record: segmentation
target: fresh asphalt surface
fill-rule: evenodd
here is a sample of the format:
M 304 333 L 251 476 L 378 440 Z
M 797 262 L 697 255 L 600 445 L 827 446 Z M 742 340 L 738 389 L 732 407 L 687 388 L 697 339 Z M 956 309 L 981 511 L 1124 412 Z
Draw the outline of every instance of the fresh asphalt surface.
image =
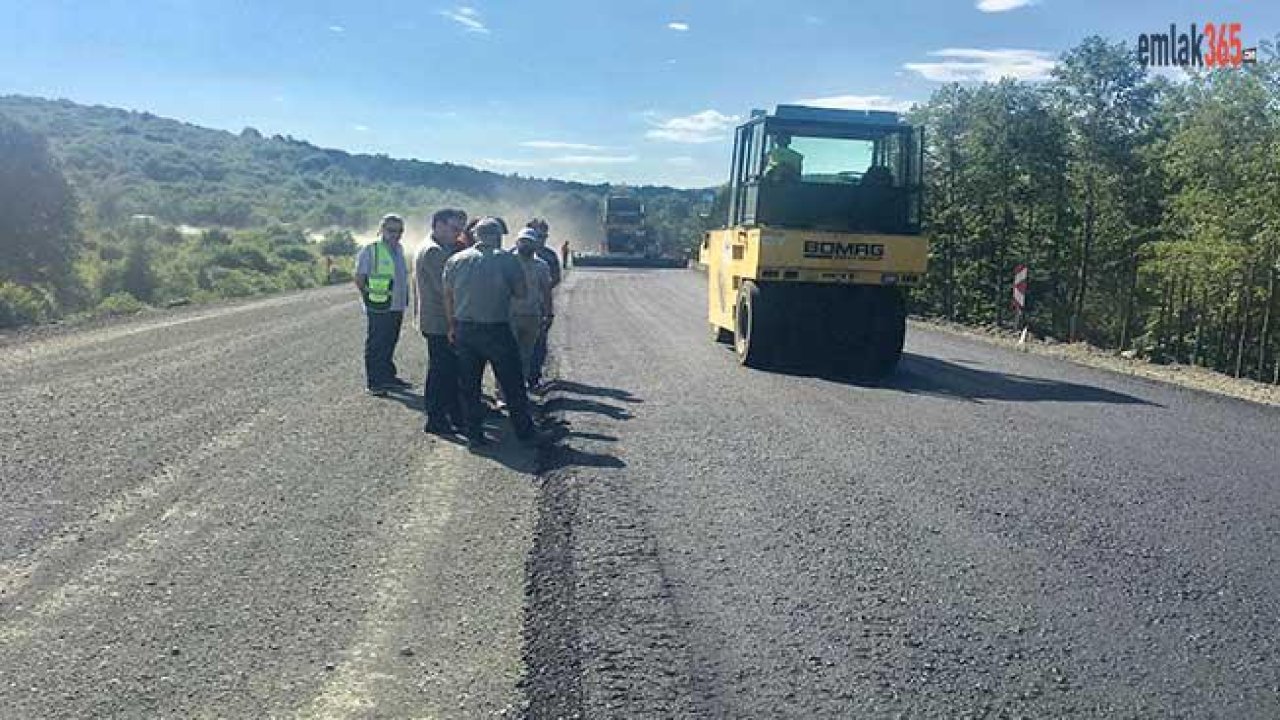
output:
M 557 388 L 546 401 L 561 440 L 541 455 L 504 441 L 483 455 L 423 434 L 412 396 L 372 399 L 360 392 L 361 317 L 348 288 L 332 288 L 232 306 L 194 309 L 0 344 L 0 717 L 655 717 L 767 718 L 1100 717 L 1274 718 L 1280 715 L 1280 410 L 1110 374 L 913 327 L 901 372 L 881 386 L 745 369 L 706 336 L 703 278 L 690 271 L 574 270 L 562 288 L 552 346 Z M 423 347 L 408 325 L 399 352 L 403 374 L 420 382 Z

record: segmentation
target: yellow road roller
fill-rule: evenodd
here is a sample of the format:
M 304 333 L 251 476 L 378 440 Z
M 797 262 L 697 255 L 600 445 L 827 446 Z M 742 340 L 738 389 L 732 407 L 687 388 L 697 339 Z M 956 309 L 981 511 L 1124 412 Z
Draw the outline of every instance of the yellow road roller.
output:
M 708 275 L 708 316 L 713 340 L 733 344 L 740 362 L 751 367 L 819 366 L 861 378 L 880 378 L 892 373 L 901 357 L 906 330 L 905 289 L 924 280 L 929 246 L 921 234 L 923 143 L 922 129 L 907 124 L 897 113 L 779 105 L 773 114 L 757 110 L 736 131 L 730 174 L 726 225 L 705 234 L 699 255 Z

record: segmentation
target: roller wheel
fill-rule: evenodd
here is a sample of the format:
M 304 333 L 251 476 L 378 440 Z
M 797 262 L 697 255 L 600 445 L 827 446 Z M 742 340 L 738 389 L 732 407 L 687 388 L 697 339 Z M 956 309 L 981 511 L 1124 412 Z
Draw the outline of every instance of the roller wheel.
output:
M 906 325 L 905 305 L 902 293 L 895 289 L 881 289 L 877 299 L 875 319 L 867 366 L 871 376 L 877 379 L 885 378 L 894 372 L 902 356 L 905 339 Z
M 856 379 L 866 381 L 882 380 L 894 372 L 901 357 L 904 343 L 906 322 L 904 301 L 900 291 L 890 288 L 860 288 L 856 291 L 858 314 L 867 319 L 864 325 L 852 328 L 846 327 L 846 333 L 842 338 L 846 349 L 847 373 Z
M 774 354 L 774 345 L 779 334 L 777 320 L 780 311 L 774 305 L 772 294 L 769 290 L 749 281 L 745 281 L 740 285 L 736 307 L 734 345 L 740 363 L 753 368 L 766 368 L 771 365 Z

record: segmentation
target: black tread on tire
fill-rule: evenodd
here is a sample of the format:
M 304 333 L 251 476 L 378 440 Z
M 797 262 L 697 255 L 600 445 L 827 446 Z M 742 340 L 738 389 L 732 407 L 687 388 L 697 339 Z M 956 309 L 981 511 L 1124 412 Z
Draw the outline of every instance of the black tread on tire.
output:
M 774 346 L 779 336 L 778 330 L 781 313 L 777 300 L 770 288 L 745 280 L 740 286 L 735 311 L 737 315 L 735 319 L 734 345 L 740 363 L 753 368 L 767 368 L 771 366 L 775 352 Z

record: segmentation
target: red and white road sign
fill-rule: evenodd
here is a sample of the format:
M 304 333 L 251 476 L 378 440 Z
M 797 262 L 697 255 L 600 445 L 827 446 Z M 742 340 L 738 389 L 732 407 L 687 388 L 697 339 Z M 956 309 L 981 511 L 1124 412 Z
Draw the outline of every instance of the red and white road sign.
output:
M 1021 312 L 1025 309 L 1027 287 L 1028 271 L 1027 266 L 1021 264 L 1016 266 L 1013 290 L 1013 302 L 1017 310 Z

